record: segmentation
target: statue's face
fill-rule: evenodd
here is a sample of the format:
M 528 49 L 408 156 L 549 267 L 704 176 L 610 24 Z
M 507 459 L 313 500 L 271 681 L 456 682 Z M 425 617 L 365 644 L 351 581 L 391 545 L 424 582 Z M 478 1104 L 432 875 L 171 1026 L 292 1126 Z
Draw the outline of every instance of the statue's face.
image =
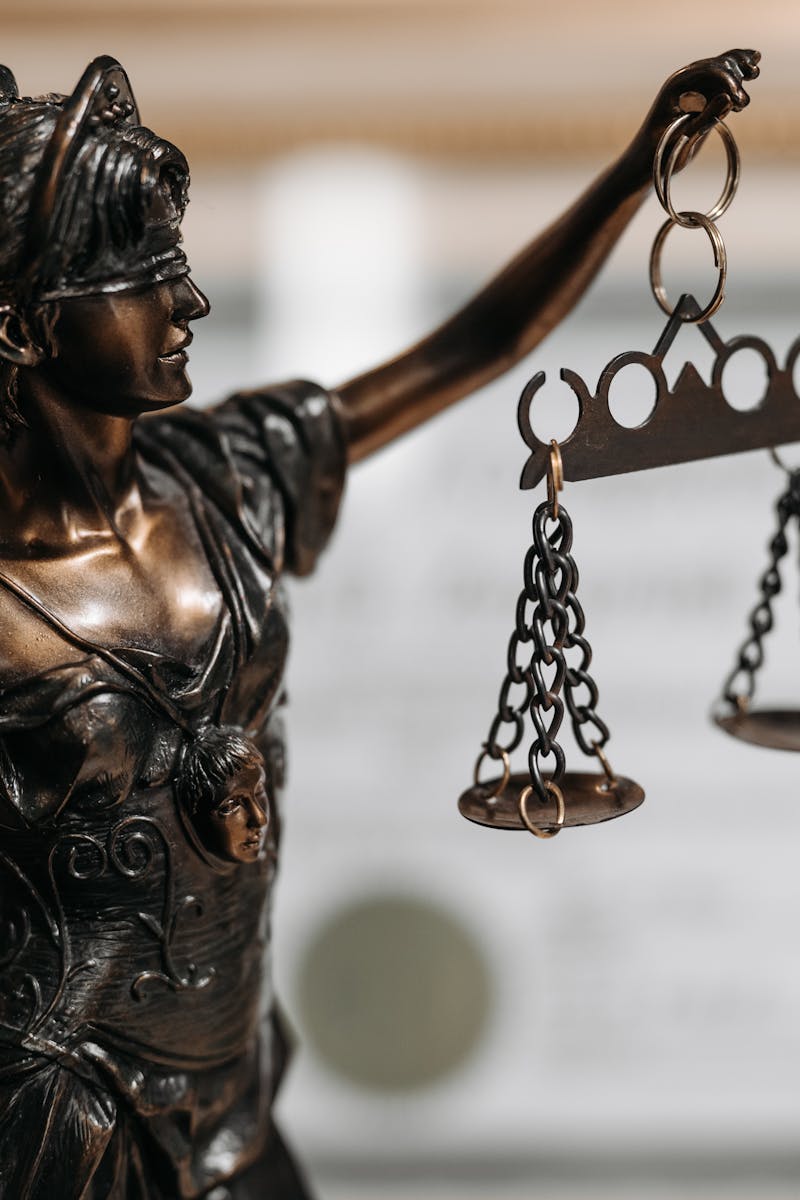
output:
M 268 802 L 264 769 L 258 764 L 241 770 L 229 778 L 224 794 L 215 804 L 208 815 L 204 832 L 207 832 L 210 849 L 219 856 L 233 862 L 251 863 L 257 860 L 263 848 L 268 822 Z
M 121 289 L 61 298 L 57 303 L 57 315 L 52 327 L 53 351 L 36 369 L 64 400 L 100 413 L 130 417 L 180 403 L 192 393 L 186 370 L 188 345 L 192 339 L 188 323 L 208 314 L 209 302 L 186 274 L 163 282 L 126 287 L 124 275 L 110 282 Z M 135 280 L 139 272 L 136 255 L 164 254 L 178 249 L 181 234 L 168 198 L 158 191 L 148 211 L 148 225 L 140 249 L 131 251 L 130 275 Z
M 187 347 L 192 337 L 188 322 L 208 314 L 208 300 L 187 276 L 133 290 L 62 299 L 53 329 L 54 352 L 37 369 L 58 394 L 80 406 L 104 414 L 130 417 L 183 402 L 191 393 L 191 385 L 186 372 Z

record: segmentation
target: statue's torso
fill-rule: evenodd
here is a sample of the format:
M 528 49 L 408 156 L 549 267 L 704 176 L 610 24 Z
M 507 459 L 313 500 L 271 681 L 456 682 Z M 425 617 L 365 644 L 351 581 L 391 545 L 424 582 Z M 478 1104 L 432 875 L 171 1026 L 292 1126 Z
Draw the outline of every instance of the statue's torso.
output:
M 218 1178 L 253 1160 L 269 1131 L 268 1108 L 274 1086 L 271 1038 L 262 1036 L 271 999 L 265 968 L 270 888 L 279 828 L 274 821 L 265 854 L 255 863 L 226 863 L 205 847 L 176 798 L 174 786 L 187 733 L 207 723 L 237 726 L 253 739 L 266 759 L 269 786 L 280 792 L 284 757 L 278 712 L 289 631 L 280 576 L 289 535 L 284 502 L 273 481 L 244 496 L 248 482 L 224 478 L 204 457 L 176 482 L 164 468 L 163 446 L 143 440 L 142 464 L 147 484 L 160 490 L 151 541 L 141 543 L 139 560 L 103 549 L 90 576 L 83 559 L 0 561 L 0 621 L 6 633 L 0 655 L 0 915 L 5 934 L 0 962 L 0 1066 L 14 1088 L 24 1077 L 31 1098 L 0 1089 L 8 1120 L 35 1121 L 42 1104 L 33 1094 L 55 1064 L 66 1091 L 108 1089 L 116 1140 L 135 1137 L 122 1113 L 136 1112 L 167 1159 L 160 1195 L 199 1196 Z M 199 438 L 176 437 L 167 447 L 191 453 L 209 433 L 201 426 Z M 235 409 L 230 443 L 250 449 Z M 109 1169 L 105 1143 L 98 1142 L 98 1176 Z M 0 1128 L 0 1184 L 7 1161 Z M 196 487 L 197 474 L 207 467 L 207 483 Z M 82 1129 L 81 1099 L 72 1104 Z M 128 1197 L 122 1183 L 108 1195 Z

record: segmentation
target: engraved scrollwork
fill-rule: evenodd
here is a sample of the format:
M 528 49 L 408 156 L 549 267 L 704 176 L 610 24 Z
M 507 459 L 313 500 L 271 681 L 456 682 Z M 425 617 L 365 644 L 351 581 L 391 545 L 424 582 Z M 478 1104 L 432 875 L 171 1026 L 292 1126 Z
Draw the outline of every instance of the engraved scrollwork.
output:
M 68 847 L 66 864 L 69 875 L 74 879 L 84 881 L 98 878 L 106 871 L 108 864 L 108 856 L 101 842 L 96 838 L 85 834 L 71 833 L 60 839 L 59 848 Z
M 18 958 L 29 942 L 32 928 L 30 915 L 26 908 L 16 907 L 7 911 L 3 910 L 0 916 L 0 944 L 3 948 L 0 958 L 0 972 L 11 966 Z
M 19 1032 L 27 1032 L 35 1023 L 42 1012 L 42 992 L 41 985 L 35 975 L 21 964 L 20 959 L 30 939 L 30 924 L 26 914 L 20 914 L 20 924 L 26 926 L 24 940 L 18 942 L 12 952 L 8 953 L 0 971 L 0 1026 Z
M 202 973 L 194 962 L 189 962 L 182 971 L 175 962 L 172 952 L 172 947 L 181 915 L 192 910 L 198 918 L 203 914 L 203 902 L 191 895 L 186 895 L 170 914 L 166 927 L 148 914 L 139 913 L 140 920 L 161 943 L 163 971 L 146 971 L 139 974 L 132 984 L 131 993 L 136 1000 L 146 999 L 144 988 L 147 983 L 160 982 L 176 992 L 189 989 L 199 990 L 208 986 L 217 974 L 213 967 Z
M 160 945 L 161 969 L 140 971 L 131 985 L 131 994 L 137 1002 L 146 999 L 146 984 L 153 982 L 164 984 L 174 991 L 206 988 L 215 977 L 214 969 L 202 972 L 196 963 L 190 961 L 181 969 L 176 962 L 173 953 L 173 945 L 181 915 L 192 911 L 196 917 L 202 916 L 203 906 L 192 894 L 175 901 L 171 847 L 159 827 L 151 818 L 129 817 L 116 824 L 109 836 L 109 859 L 114 869 L 130 879 L 141 879 L 149 873 L 160 850 L 164 860 L 164 902 L 161 917 L 145 912 L 138 912 L 139 920 Z
M 11 995 L 30 1011 L 30 1024 L 33 1025 L 42 1010 L 42 987 L 37 977 L 30 972 L 25 972 Z
M 96 836 L 80 832 L 69 832 L 61 835 L 50 852 L 51 882 L 62 924 L 63 914 L 55 872 L 55 861 L 61 862 L 70 879 L 83 883 L 111 874 L 120 875 L 132 883 L 155 877 L 162 900 L 160 915 L 143 910 L 136 913 L 139 922 L 157 942 L 161 960 L 159 968 L 139 972 L 130 985 L 130 993 L 136 1001 L 147 999 L 147 983 L 158 982 L 175 991 L 206 988 L 215 977 L 215 969 L 202 970 L 194 961 L 179 965 L 175 958 L 173 947 L 181 918 L 188 913 L 201 917 L 203 910 L 200 900 L 191 894 L 176 901 L 171 846 L 160 826 L 153 818 L 142 816 L 128 816 L 115 823 L 103 841 Z M 95 966 L 93 960 L 73 965 L 65 959 L 57 995 L 44 1015 L 50 1012 L 63 994 L 67 982 L 80 972 Z
M 39 892 L 18 863 L 0 851 L 0 947 L 0 1027 L 19 1033 L 27 1033 L 41 1020 L 44 1006 L 44 989 L 48 981 L 57 990 L 65 969 L 65 957 L 61 929 Z M 41 978 L 43 961 L 47 961 L 47 949 L 58 956 L 50 978 Z
M 169 845 L 159 826 L 152 819 L 143 817 L 128 817 L 117 823 L 111 831 L 108 840 L 108 854 L 110 863 L 117 872 L 132 880 L 142 878 L 148 874 L 156 859 L 159 849 L 163 851 L 167 866 L 171 868 L 171 857 Z

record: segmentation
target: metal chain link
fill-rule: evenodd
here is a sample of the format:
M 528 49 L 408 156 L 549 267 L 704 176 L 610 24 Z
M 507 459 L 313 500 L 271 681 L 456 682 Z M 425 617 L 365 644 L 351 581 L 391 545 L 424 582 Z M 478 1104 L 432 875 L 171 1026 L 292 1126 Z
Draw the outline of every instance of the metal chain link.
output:
M 572 619 L 567 645 L 568 650 L 576 648 L 580 651 L 579 665 L 567 669 L 565 683 L 565 697 L 576 739 L 582 751 L 588 755 L 597 754 L 597 746 L 604 748 L 610 736 L 609 729 L 595 711 L 598 700 L 598 687 L 589 672 L 593 654 L 591 646 L 584 635 L 585 617 L 577 597 L 573 595 L 569 608 Z M 586 689 L 581 702 L 580 688 Z M 594 736 L 587 737 L 587 731 L 593 731 Z
M 561 697 L 567 666 L 564 651 L 569 632 L 568 598 L 572 593 L 575 570 L 574 561 L 569 553 L 572 543 L 572 524 L 566 509 L 560 503 L 554 519 L 552 502 L 546 501 L 537 507 L 532 521 L 533 544 L 524 564 L 535 563 L 532 580 L 529 571 L 525 571 L 525 588 L 533 590 L 536 600 L 532 621 L 533 647 L 531 674 L 534 686 L 528 710 L 534 726 L 535 736 L 528 752 L 528 762 L 532 786 L 541 803 L 546 803 L 548 798 L 542 771 L 549 768 L 551 782 L 560 786 L 566 766 L 564 751 L 556 739 L 563 720 L 565 706 Z M 554 522 L 555 527 L 549 536 L 546 530 L 547 521 Z
M 532 523 L 533 540 L 523 564 L 523 589 L 517 601 L 515 627 L 508 644 L 507 673 L 501 687 L 497 713 L 491 724 L 483 753 L 499 761 L 518 747 L 523 739 L 526 713 L 530 715 L 536 733 L 527 755 L 532 787 L 542 804 L 548 803 L 547 783 L 559 785 L 565 772 L 565 754 L 557 739 L 564 718 L 565 702 L 579 747 L 588 755 L 598 755 L 609 738 L 609 730 L 595 712 L 599 691 L 589 671 L 593 652 L 585 636 L 585 616 L 577 598 L 578 570 L 571 553 L 573 532 L 570 517 L 560 502 L 554 518 L 552 499 L 537 506 Z M 566 655 L 575 650 L 577 661 L 572 664 Z M 514 687 L 518 688 L 516 704 L 510 696 Z M 510 732 L 501 740 L 504 727 Z
M 748 621 L 750 632 L 739 649 L 735 666 L 724 682 L 722 692 L 724 700 L 741 711 L 745 711 L 754 697 L 756 686 L 756 676 L 765 659 L 763 641 L 774 625 L 773 599 L 782 591 L 779 564 L 788 551 L 786 529 L 791 517 L 800 518 L 800 470 L 789 473 L 789 483 L 775 505 L 779 524 L 769 544 L 769 563 L 758 582 L 760 598 L 750 614 Z

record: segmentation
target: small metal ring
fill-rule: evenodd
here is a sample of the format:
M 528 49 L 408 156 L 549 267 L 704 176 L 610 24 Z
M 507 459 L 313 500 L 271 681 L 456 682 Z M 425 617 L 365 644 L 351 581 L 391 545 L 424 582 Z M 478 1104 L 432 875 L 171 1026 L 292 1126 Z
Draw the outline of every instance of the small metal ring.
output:
M 485 799 L 490 800 L 498 798 L 504 791 L 510 779 L 510 762 L 508 753 L 504 750 L 501 750 L 500 756 L 503 766 L 503 774 L 499 783 L 491 794 Z M 492 755 L 488 749 L 483 749 L 476 762 L 473 777 L 475 786 L 485 786 L 480 783 L 479 776 L 480 769 L 485 758 L 490 758 L 494 761 L 497 761 L 496 756 Z
M 549 780 L 544 780 L 544 787 L 556 800 L 556 821 L 554 826 L 543 828 L 535 824 L 528 815 L 527 802 L 534 789 L 529 785 L 521 792 L 518 801 L 520 817 L 527 830 L 539 839 L 548 839 L 554 837 L 560 832 L 564 824 L 566 813 L 566 807 L 563 793 L 558 785 Z
M 553 520 L 557 520 L 559 514 L 558 493 L 562 491 L 564 482 L 563 465 L 559 444 L 555 439 L 551 439 L 549 453 L 547 479 L 547 489 L 548 501 L 551 507 L 551 513 Z
M 714 262 L 718 272 L 717 286 L 709 303 L 695 316 L 682 318 L 687 323 L 699 324 L 709 319 L 720 307 L 724 299 L 724 292 L 727 275 L 727 256 L 724 243 L 718 229 L 708 217 L 698 212 L 684 213 L 694 219 L 692 225 L 684 227 L 704 230 L 710 239 L 714 253 Z M 654 297 L 659 305 L 666 314 L 672 317 L 674 310 L 669 304 L 662 278 L 661 267 L 661 257 L 664 243 L 669 233 L 677 224 L 669 217 L 660 228 L 653 243 L 650 259 L 650 282 Z
M 655 189 L 661 205 L 676 224 L 685 227 L 693 227 L 694 222 L 688 213 L 675 211 L 670 192 L 672 179 L 678 158 L 691 139 L 679 132 L 681 126 L 696 115 L 688 112 L 680 116 L 666 129 L 659 142 L 655 155 L 653 172 Z M 723 142 L 727 161 L 727 175 L 719 198 L 709 211 L 703 215 L 710 221 L 715 222 L 726 212 L 732 202 L 738 188 L 741 163 L 738 147 L 730 129 L 724 122 L 717 119 L 711 127 L 717 130 Z M 674 144 L 670 147 L 671 140 L 676 133 Z M 669 155 L 664 162 L 669 147 Z
M 617 782 L 617 778 L 611 766 L 602 746 L 598 741 L 592 742 L 594 753 L 600 762 L 609 784 L 613 785 Z

